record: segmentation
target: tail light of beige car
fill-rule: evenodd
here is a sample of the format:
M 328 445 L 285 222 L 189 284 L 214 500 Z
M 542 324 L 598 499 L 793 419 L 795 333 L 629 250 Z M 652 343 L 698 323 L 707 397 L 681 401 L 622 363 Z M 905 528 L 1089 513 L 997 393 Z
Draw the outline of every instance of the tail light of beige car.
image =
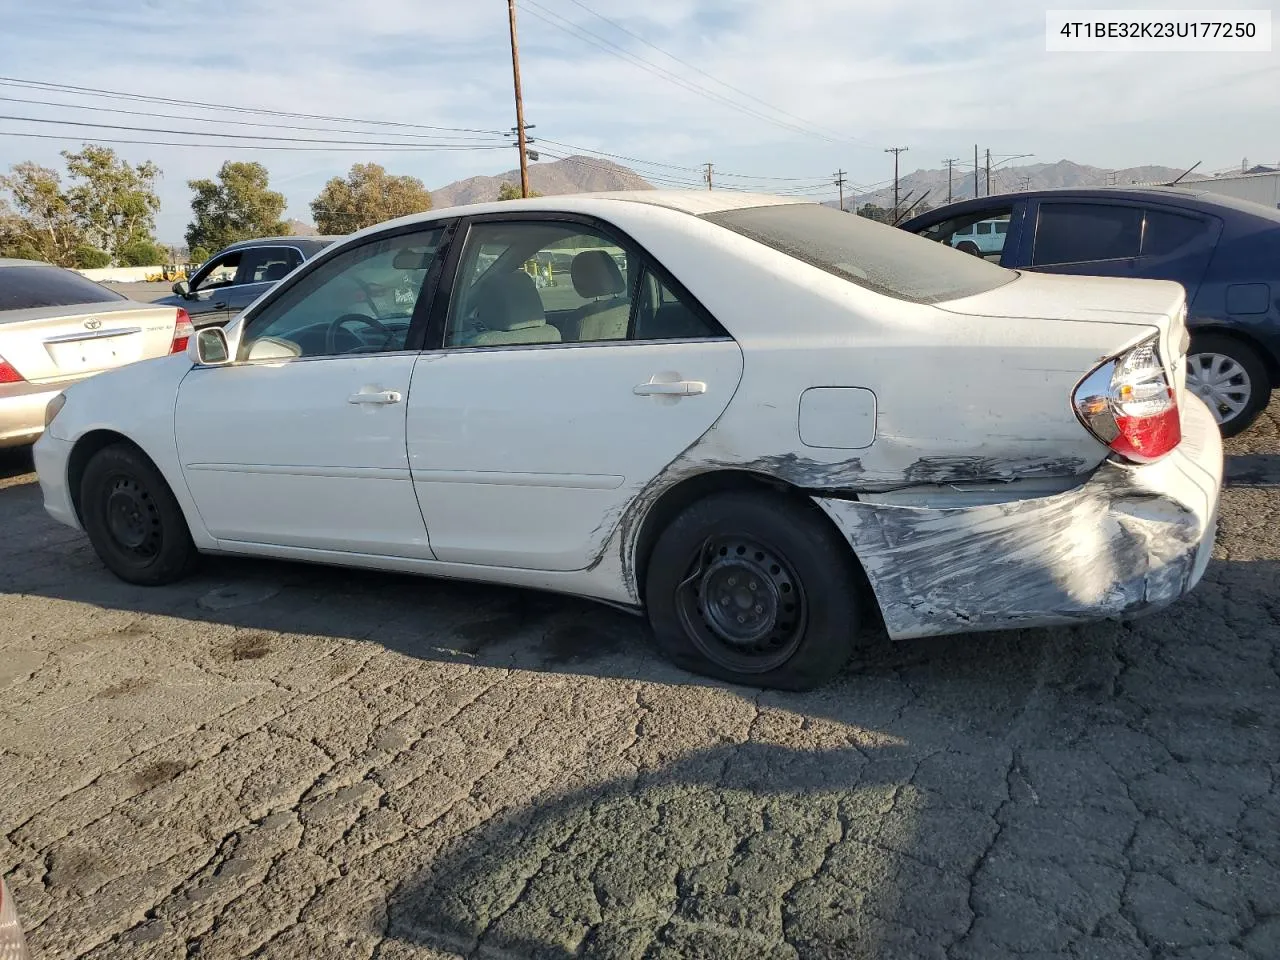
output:
M 0 356 L 0 384 L 8 384 L 24 382 L 24 377 L 9 363 Z
M 186 351 L 190 337 L 194 334 L 194 328 L 187 310 L 178 307 L 171 349 L 169 353 L 174 354 Z
M 29 955 L 22 930 L 18 920 L 16 909 L 8 890 L 1 878 L 0 881 L 0 960 L 28 960 Z
M 1172 451 L 1181 440 L 1181 426 L 1175 386 L 1169 377 L 1160 356 L 1158 336 L 1152 336 L 1121 355 L 1106 361 L 1091 372 L 1077 387 L 1073 395 L 1073 403 L 1078 418 L 1097 438 L 1122 457 L 1136 463 L 1152 462 Z

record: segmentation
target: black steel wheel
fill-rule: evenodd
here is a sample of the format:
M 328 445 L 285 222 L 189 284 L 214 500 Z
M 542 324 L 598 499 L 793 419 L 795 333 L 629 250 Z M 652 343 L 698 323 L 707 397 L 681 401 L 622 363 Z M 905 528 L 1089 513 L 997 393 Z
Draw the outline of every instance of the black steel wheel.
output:
M 647 564 L 645 600 L 655 637 L 670 657 L 689 669 L 744 684 L 804 690 L 832 678 L 849 658 L 859 619 L 858 573 L 851 549 L 817 507 L 779 494 L 737 491 L 714 495 L 690 506 L 660 535 Z
M 118 577 L 134 584 L 159 585 L 180 579 L 192 570 L 198 558 L 184 515 L 163 476 L 143 453 L 129 444 L 119 443 L 101 449 L 88 462 L 81 482 L 79 504 L 82 522 L 90 541 L 101 560 Z

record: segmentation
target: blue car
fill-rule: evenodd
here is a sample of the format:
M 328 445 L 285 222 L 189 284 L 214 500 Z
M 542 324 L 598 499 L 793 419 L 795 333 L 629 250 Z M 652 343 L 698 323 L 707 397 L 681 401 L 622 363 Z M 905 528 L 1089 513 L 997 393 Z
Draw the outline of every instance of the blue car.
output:
M 1186 384 L 1212 408 L 1225 437 L 1245 431 L 1268 404 L 1272 390 L 1280 385 L 1280 211 L 1191 187 L 1065 189 L 986 197 L 946 205 L 905 221 L 902 228 L 1014 269 L 1052 273 L 1174 280 L 1186 289 L 1191 337 Z M 976 224 L 1007 222 L 1007 229 L 979 247 L 969 235 Z

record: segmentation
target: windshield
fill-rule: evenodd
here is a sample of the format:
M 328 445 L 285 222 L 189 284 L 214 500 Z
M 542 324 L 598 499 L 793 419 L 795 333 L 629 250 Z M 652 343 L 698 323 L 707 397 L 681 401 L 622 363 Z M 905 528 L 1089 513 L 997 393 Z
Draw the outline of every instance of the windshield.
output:
M 933 303 L 979 294 L 1014 280 L 1016 273 L 892 227 L 824 206 L 809 203 L 773 205 L 729 210 L 704 215 L 704 219 L 863 287 L 894 298 L 921 303 Z

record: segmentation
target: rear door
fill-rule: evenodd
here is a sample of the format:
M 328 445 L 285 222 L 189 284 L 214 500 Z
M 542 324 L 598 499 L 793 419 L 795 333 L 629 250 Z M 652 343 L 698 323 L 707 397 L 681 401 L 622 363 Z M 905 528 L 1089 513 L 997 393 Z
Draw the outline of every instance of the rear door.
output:
M 137 304 L 69 270 L 42 265 L 0 267 L 0 356 L 30 383 L 53 382 L 84 376 L 168 352 L 174 334 L 175 308 Z
M 476 218 L 451 258 L 452 297 L 433 314 L 428 350 L 418 359 L 408 399 L 407 436 L 410 469 L 436 557 L 441 561 L 546 570 L 582 570 L 598 557 L 631 499 L 718 419 L 738 386 L 744 364 L 740 348 L 663 269 L 610 227 L 591 220 L 508 216 Z M 526 264 L 568 258 L 570 268 L 539 277 Z

